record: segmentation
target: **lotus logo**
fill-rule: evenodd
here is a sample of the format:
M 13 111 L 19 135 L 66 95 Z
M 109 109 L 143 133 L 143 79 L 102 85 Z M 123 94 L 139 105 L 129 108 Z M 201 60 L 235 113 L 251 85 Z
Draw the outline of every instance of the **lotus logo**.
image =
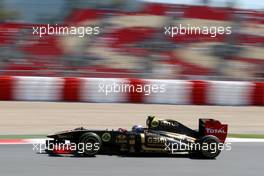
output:
M 226 133 L 224 129 L 223 128 L 219 129 L 206 128 L 206 132 L 209 133 L 224 133 L 222 134 Z
M 109 133 L 104 133 L 102 136 L 102 140 L 105 142 L 107 142 L 111 140 L 111 134 Z

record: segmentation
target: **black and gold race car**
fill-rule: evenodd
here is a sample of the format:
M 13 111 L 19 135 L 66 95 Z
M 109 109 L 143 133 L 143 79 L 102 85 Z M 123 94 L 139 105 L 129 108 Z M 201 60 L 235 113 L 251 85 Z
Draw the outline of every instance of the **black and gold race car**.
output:
M 82 127 L 49 135 L 45 147 L 47 154 L 54 155 L 71 154 L 81 156 L 86 156 L 90 157 L 98 154 L 117 155 L 138 155 L 147 154 L 154 155 L 156 154 L 161 155 L 172 156 L 176 154 L 189 154 L 203 158 L 212 159 L 218 156 L 223 148 L 227 134 L 227 125 L 213 119 L 199 119 L 199 130 L 194 130 L 189 128 L 175 120 L 162 120 L 150 115 L 146 122 L 146 128 L 139 126 L 134 126 L 130 132 L 121 128 L 117 130 L 90 130 Z

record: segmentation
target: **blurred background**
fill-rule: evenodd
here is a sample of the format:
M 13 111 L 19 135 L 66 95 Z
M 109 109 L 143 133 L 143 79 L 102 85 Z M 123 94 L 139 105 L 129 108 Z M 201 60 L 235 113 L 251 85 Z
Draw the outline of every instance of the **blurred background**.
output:
M 112 77 L 127 77 L 150 78 L 179 79 L 250 80 L 263 80 L 264 76 L 264 1 L 260 0 L 243 1 L 223 0 L 143 0 L 48 0 L 44 1 L 32 0 L 0 0 L 0 75 L 39 76 Z M 32 26 L 40 26 L 45 24 L 77 26 L 100 26 L 100 34 L 82 37 L 53 35 L 41 37 L 33 34 Z M 192 26 L 232 26 L 232 35 L 217 35 L 214 39 L 208 35 L 185 35 L 172 38 L 164 35 L 164 26 L 175 26 L 179 24 L 188 24 Z

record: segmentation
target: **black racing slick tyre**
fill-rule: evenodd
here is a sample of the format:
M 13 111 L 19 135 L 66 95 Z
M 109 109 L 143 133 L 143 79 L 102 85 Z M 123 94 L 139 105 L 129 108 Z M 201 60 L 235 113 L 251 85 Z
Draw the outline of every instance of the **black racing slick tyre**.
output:
M 208 159 L 213 159 L 217 157 L 221 152 L 221 150 L 219 148 L 220 141 L 219 140 L 217 137 L 211 135 L 207 135 L 207 136 L 202 137 L 199 142 L 201 147 L 199 153 L 201 156 L 201 158 Z
M 100 149 L 102 144 L 102 140 L 101 139 L 97 134 L 90 132 L 86 133 L 83 133 L 85 134 L 81 135 L 78 145 L 78 154 L 82 156 L 85 156 L 90 157 L 94 156 L 98 153 Z

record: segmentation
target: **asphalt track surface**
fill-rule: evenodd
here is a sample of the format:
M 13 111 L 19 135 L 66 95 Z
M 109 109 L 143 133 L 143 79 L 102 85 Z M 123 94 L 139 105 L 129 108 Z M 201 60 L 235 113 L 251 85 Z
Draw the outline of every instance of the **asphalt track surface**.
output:
M 177 175 L 208 176 L 224 176 L 228 175 L 237 176 L 250 176 L 254 175 L 258 176 L 263 175 L 263 156 L 264 143 L 232 143 L 232 150 L 222 152 L 218 158 L 214 160 L 207 160 L 191 159 L 187 157 L 162 158 L 158 157 L 130 157 L 108 156 L 102 155 L 91 158 L 67 157 L 51 157 L 45 154 L 38 154 L 34 151 L 32 145 L 0 145 L 0 175 L 7 176 L 50 176 L 54 175 L 59 176 L 96 176 L 100 175 L 105 176 L 135 176 L 146 175 L 157 176 Z

